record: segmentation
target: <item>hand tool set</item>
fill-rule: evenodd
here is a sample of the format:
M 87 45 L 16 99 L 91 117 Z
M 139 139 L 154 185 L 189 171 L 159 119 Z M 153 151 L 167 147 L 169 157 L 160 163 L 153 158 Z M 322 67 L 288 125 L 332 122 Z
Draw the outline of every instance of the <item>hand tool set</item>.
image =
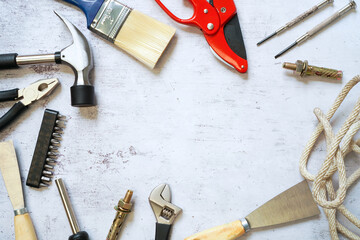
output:
M 356 170 L 350 177 L 346 179 L 344 156 L 351 151 L 360 153 L 360 141 L 352 139 L 360 127 L 359 113 L 360 101 L 356 106 L 339 133 L 335 135 L 332 130 L 329 121 L 351 88 L 360 81 L 360 77 L 355 77 L 345 87 L 327 116 L 316 108 L 315 113 L 320 122 L 301 158 L 300 167 L 301 174 L 307 179 L 286 190 L 252 212 L 246 217 L 227 224 L 209 229 L 186 238 L 185 240 L 235 240 L 252 229 L 269 227 L 312 217 L 321 213 L 316 205 L 322 206 L 329 221 L 332 239 L 338 239 L 337 230 L 350 239 L 360 238 L 336 220 L 336 212 L 340 212 L 359 228 L 360 221 L 343 206 L 347 188 L 360 178 L 360 169 Z M 175 34 L 175 29 L 121 3 L 117 0 L 62 0 L 80 8 L 86 15 L 88 29 L 122 49 L 150 68 L 153 69 Z M 247 55 L 234 0 L 189 0 L 193 8 L 193 15 L 188 19 L 182 19 L 176 16 L 159 0 L 154 1 L 176 22 L 198 27 L 202 31 L 211 51 L 218 59 L 241 73 L 245 73 L 248 68 Z M 69 21 L 55 12 L 71 33 L 73 41 L 69 46 L 52 54 L 31 55 L 21 56 L 15 53 L 0 54 L 0 70 L 14 68 L 24 65 L 51 63 L 70 65 L 75 75 L 75 81 L 71 89 L 71 105 L 78 107 L 96 106 L 94 89 L 88 76 L 93 67 L 93 58 L 89 43 L 83 34 Z M 26 185 L 33 188 L 49 187 L 52 181 L 63 132 L 65 117 L 55 110 L 45 109 L 27 178 Z M 15 240 L 36 240 L 37 236 L 28 212 L 25 207 L 19 169 L 15 149 L 12 141 L 0 142 L 0 168 L 15 214 Z M 0 92 L 0 101 L 19 100 L 11 109 L 0 118 L 0 130 L 13 121 L 28 105 L 50 94 L 60 84 L 57 78 L 38 80 L 23 89 L 14 89 Z M 168 184 L 160 184 L 152 190 L 148 199 L 156 219 L 155 240 L 169 240 L 172 225 L 182 209 L 171 203 L 171 192 Z M 311 175 L 306 169 L 309 155 L 317 139 L 324 130 L 327 142 L 332 146 L 328 148 L 327 158 L 317 176 Z M 343 75 L 342 71 L 309 65 L 307 61 L 299 61 L 295 63 L 285 62 L 283 68 L 293 70 L 295 74 L 301 77 L 312 75 L 342 80 Z M 120 239 L 119 233 L 132 209 L 133 191 L 128 190 L 124 198 L 115 206 L 116 214 L 106 239 L 111 240 Z M 63 179 L 59 178 L 55 181 L 73 233 L 68 240 L 89 240 L 88 232 L 80 231 Z M 356 7 L 355 1 L 351 0 L 349 4 L 302 36 L 287 48 L 275 56 L 276 58 L 313 36 Z M 259 42 L 257 46 L 282 33 L 330 5 L 335 0 L 322 0 L 322 1 L 286 24 Z M 334 190 L 332 176 L 339 171 L 339 191 Z M 313 195 L 306 181 L 314 181 Z M 344 147 L 338 144 L 345 138 Z
M 26 183 L 27 186 L 38 188 L 43 187 L 48 187 L 51 182 L 55 163 L 63 129 L 63 121 L 65 117 L 61 115 L 57 111 L 46 109 L 45 110 L 42 122 L 37 141 Z
M 55 12 L 58 17 L 62 20 L 72 34 L 73 40 L 72 44 L 60 51 L 50 54 L 19 56 L 17 53 L 5 54 L 0 55 L 0 69 L 4 69 L 15 68 L 24 65 L 30 65 L 48 63 L 67 64 L 74 70 L 75 76 L 75 80 L 74 84 L 71 88 L 71 102 L 72 106 L 81 107 L 95 106 L 95 97 L 94 88 L 91 84 L 88 76 L 93 66 L 92 55 L 90 47 L 84 35 L 69 21 Z

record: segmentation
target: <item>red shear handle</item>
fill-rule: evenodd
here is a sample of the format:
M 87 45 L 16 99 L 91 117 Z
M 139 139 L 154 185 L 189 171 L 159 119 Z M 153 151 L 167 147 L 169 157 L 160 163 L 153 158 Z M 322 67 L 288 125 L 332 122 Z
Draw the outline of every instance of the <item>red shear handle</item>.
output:
M 247 60 L 242 58 L 235 53 L 229 46 L 225 38 L 224 31 L 222 27 L 215 35 L 205 35 L 205 37 L 208 43 L 212 49 L 217 55 L 218 57 L 227 63 L 232 66 L 238 71 L 242 73 L 243 73 L 247 72 L 248 66 Z
M 189 0 L 192 4 L 194 8 L 194 12 L 192 17 L 188 19 L 183 19 L 179 18 L 172 13 L 160 0 L 155 0 L 162 9 L 174 20 L 180 23 L 190 25 L 194 25 L 198 27 L 207 34 L 214 34 L 219 30 L 220 26 L 220 19 L 216 9 L 210 4 L 205 0 Z

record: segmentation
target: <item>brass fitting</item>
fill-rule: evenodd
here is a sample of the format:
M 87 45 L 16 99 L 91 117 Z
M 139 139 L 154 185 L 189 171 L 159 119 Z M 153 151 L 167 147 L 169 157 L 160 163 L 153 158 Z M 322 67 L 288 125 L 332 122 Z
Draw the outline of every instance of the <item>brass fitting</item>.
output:
M 131 199 L 134 191 L 128 190 L 124 198 L 125 199 L 120 199 L 117 206 L 113 208 L 117 211 L 117 213 L 107 237 L 106 240 L 116 240 L 119 233 L 123 224 L 125 221 L 126 217 L 131 211 L 132 206 Z
M 319 67 L 308 65 L 308 61 L 305 60 L 304 62 L 300 60 L 297 60 L 296 64 L 286 62 L 283 64 L 283 68 L 291 70 L 293 70 L 295 74 L 300 76 L 303 77 L 306 75 L 314 75 L 323 77 L 332 78 L 339 80 L 341 80 L 343 75 L 343 72 L 339 70 L 330 69 L 321 67 Z

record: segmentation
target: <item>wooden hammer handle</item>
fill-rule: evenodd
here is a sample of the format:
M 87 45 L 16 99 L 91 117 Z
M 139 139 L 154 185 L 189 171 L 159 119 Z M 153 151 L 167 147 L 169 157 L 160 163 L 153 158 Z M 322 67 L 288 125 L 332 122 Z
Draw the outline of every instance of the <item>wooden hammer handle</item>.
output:
M 37 240 L 37 238 L 33 224 L 31 219 L 29 213 L 27 213 L 20 215 L 16 215 L 14 219 L 15 237 L 16 240 Z
M 227 224 L 215 227 L 204 231 L 191 236 L 185 239 L 186 240 L 234 240 L 241 236 L 245 233 L 245 230 L 240 220 L 238 220 Z

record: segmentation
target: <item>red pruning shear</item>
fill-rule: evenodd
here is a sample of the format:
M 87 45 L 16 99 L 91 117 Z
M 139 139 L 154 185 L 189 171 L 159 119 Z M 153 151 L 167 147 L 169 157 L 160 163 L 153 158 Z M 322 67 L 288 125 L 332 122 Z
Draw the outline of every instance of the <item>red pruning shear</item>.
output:
M 228 65 L 235 68 L 238 71 L 242 73 L 246 72 L 248 67 L 245 47 L 237 14 L 236 7 L 233 0 L 189 0 L 192 4 L 194 8 L 194 13 L 192 17 L 188 19 L 181 19 L 176 16 L 159 0 L 155 0 L 159 5 L 171 18 L 180 23 L 197 26 L 202 30 L 207 41 L 212 51 L 217 57 Z

